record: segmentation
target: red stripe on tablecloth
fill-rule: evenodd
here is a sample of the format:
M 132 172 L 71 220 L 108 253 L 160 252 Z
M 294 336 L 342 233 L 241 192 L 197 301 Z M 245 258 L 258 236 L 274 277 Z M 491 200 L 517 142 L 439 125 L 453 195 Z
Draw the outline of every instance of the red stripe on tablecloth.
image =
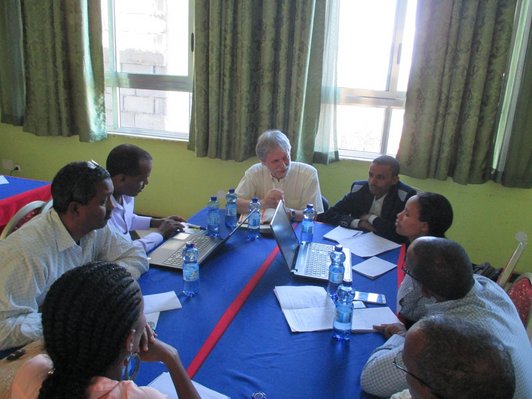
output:
M 275 258 L 279 251 L 278 247 L 276 247 L 269 255 L 228 308 L 222 316 L 205 342 L 187 369 L 190 378 L 193 378 L 209 354 L 243 305 L 246 300 L 260 280 Z
M 403 266 L 405 261 L 406 247 L 407 246 L 403 243 L 400 249 L 399 257 L 397 263 L 397 275 L 398 287 L 400 286 L 404 278 Z

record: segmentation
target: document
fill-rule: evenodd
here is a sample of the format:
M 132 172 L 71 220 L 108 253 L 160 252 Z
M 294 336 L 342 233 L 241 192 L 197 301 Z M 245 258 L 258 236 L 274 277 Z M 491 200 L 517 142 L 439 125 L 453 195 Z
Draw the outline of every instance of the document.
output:
M 146 314 L 163 311 L 182 308 L 182 306 L 174 291 L 170 291 L 164 293 L 149 295 L 144 295 L 144 313 Z
M 377 255 L 396 248 L 399 248 L 401 245 L 381 237 L 371 232 L 340 240 L 342 241 L 338 242 L 344 246 L 344 247 L 349 248 L 352 253 L 360 257 L 369 257 Z
M 335 315 L 335 306 L 323 287 L 311 286 L 278 286 L 274 288 L 274 292 L 279 302 L 283 313 L 292 332 L 303 332 L 331 330 Z M 352 332 L 369 332 L 374 331 L 373 325 L 399 323 L 399 321 L 394 313 L 387 307 L 375 307 L 371 308 L 357 308 L 353 310 Z
M 4 177 L 6 176 L 0 175 L 0 185 L 5 184 L 9 184 L 9 181 Z
M 357 236 L 363 233 L 362 231 L 358 230 L 349 229 L 341 226 L 337 226 L 337 227 L 331 230 L 324 235 L 323 238 L 338 242 L 339 242 L 345 239 Z
M 151 312 L 153 313 L 149 313 L 145 314 L 146 321 L 149 326 L 154 330 L 156 329 L 158 320 L 160 313 L 161 312 Z
M 369 278 L 374 279 L 387 272 L 395 268 L 397 266 L 392 263 L 377 257 L 372 257 L 360 263 L 351 267 L 356 272 L 365 276 Z
M 169 399 L 177 399 L 179 398 L 176 392 L 169 372 L 164 372 L 147 385 L 153 388 L 168 396 Z M 225 395 L 221 394 L 202 385 L 194 381 L 192 382 L 199 394 L 202 399 L 229 399 L 229 397 Z

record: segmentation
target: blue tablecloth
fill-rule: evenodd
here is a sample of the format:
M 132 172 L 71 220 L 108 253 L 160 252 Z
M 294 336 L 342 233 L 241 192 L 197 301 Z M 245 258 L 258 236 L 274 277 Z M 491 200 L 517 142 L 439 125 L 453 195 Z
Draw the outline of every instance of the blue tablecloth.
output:
M 361 398 L 359 379 L 361 370 L 373 349 L 385 341 L 378 333 L 354 334 L 348 343 L 339 343 L 331 338 L 331 331 L 304 333 L 291 333 L 272 289 L 279 285 L 327 285 L 321 282 L 293 276 L 279 253 L 245 303 L 194 377 L 201 384 L 234 398 L 250 398 L 253 392 L 263 391 L 271 398 Z M 274 239 L 264 237 L 254 242 L 246 241 L 246 230 L 237 232 L 222 249 L 201 266 L 201 290 L 199 295 L 191 299 L 180 296 L 183 305 L 182 309 L 161 313 L 157 329 L 160 338 L 178 348 L 185 367 L 190 364 L 226 310 L 276 246 Z M 144 295 L 172 290 L 179 294 L 183 286 L 181 271 L 153 268 L 139 280 Z M 384 293 L 388 297 L 389 306 L 395 311 L 397 276 L 395 269 L 373 281 L 353 272 L 353 286 L 358 290 Z M 143 363 L 136 381 L 139 385 L 146 385 L 165 370 L 162 364 Z M 325 242 L 319 238 L 332 227 L 317 223 L 315 240 Z M 399 249 L 380 255 L 384 259 L 396 263 Z M 194 223 L 200 223 L 206 219 L 203 211 L 190 220 Z M 362 258 L 353 256 L 353 264 L 361 262 Z

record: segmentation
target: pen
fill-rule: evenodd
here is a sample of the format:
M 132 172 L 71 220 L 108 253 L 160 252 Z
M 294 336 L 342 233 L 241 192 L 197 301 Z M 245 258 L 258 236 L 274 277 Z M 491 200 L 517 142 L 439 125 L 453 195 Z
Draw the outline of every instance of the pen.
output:
M 192 224 L 188 223 L 187 222 L 187 227 L 193 229 L 206 230 L 206 228 L 202 226 Z

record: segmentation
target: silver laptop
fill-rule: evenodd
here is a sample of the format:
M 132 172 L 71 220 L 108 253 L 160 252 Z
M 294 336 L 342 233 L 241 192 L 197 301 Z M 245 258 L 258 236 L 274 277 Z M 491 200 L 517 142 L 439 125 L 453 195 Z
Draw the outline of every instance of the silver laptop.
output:
M 200 264 L 217 249 L 223 245 L 247 220 L 246 216 L 225 238 L 205 236 L 205 231 L 198 232 L 198 230 L 185 228 L 185 230 L 177 234 L 164 242 L 158 247 L 148 254 L 149 260 L 151 265 L 182 269 L 183 265 L 182 250 L 187 242 L 193 242 L 198 249 L 199 253 L 198 263 Z
M 285 209 L 284 202 L 280 201 L 271 222 L 272 231 L 279 247 L 280 251 L 290 270 L 294 275 L 301 276 L 323 280 L 328 280 L 328 274 L 330 263 L 330 252 L 335 248 L 331 245 L 313 242 L 305 244 L 300 243 L 290 221 L 287 213 Z M 344 252 L 346 256 L 345 265 L 344 279 L 351 281 L 352 277 L 351 262 L 351 254 L 348 248 L 344 248 Z

